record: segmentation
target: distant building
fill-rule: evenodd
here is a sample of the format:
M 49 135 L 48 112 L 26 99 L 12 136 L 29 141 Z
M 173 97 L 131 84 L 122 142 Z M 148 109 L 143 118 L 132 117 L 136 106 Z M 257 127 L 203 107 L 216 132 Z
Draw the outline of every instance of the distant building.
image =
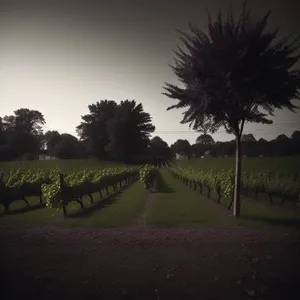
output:
M 177 153 L 176 154 L 176 159 L 179 160 L 184 160 L 188 159 L 188 156 L 182 153 L 181 154 Z
M 56 159 L 56 157 L 44 154 L 40 154 L 39 156 L 38 154 L 38 160 L 51 160 Z
M 206 152 L 205 150 L 204 156 L 212 156 L 212 151 L 211 150 L 207 150 Z

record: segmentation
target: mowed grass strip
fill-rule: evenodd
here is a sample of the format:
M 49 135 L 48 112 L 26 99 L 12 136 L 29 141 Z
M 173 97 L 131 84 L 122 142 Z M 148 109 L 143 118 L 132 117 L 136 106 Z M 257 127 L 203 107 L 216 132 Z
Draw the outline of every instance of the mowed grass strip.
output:
M 226 211 L 216 209 L 212 203 L 208 203 L 203 200 L 200 195 L 189 189 L 173 177 L 171 175 L 166 169 L 162 169 L 160 178 L 158 178 L 158 191 L 149 204 L 146 220 L 147 225 L 152 226 L 201 226 L 203 225 L 212 226 L 228 225 L 232 223 L 232 219 L 226 215 Z
M 134 226 L 136 222 L 136 218 L 144 208 L 144 196 L 145 190 L 141 183 L 137 181 L 112 197 L 108 201 L 105 190 L 103 193 L 104 199 L 100 201 L 100 197 L 99 193 L 93 195 L 94 201 L 98 206 L 93 211 L 78 217 L 70 217 L 66 220 L 64 220 L 62 210 L 57 211 L 56 209 L 44 208 L 13 214 L 3 215 L 4 208 L 0 205 L 0 224 L 19 225 L 47 225 L 72 226 L 79 226 L 83 227 L 87 226 L 114 227 Z M 73 200 L 67 207 L 68 214 L 71 216 L 80 210 L 80 205 Z M 10 211 L 14 209 L 14 211 L 26 208 L 26 205 L 24 201 L 16 201 L 11 204 Z M 38 197 L 27 198 L 31 206 L 39 205 L 39 201 Z M 91 206 L 89 197 L 85 196 L 83 199 L 84 206 L 88 208 Z M 113 194 L 113 189 L 109 188 L 109 193 Z
M 282 171 L 286 172 L 290 174 L 299 174 L 300 166 L 300 156 L 293 156 L 289 157 L 266 157 L 262 158 L 254 157 L 247 157 L 242 159 L 242 171 L 261 171 L 272 170 L 273 172 Z M 235 157 L 204 157 L 203 159 L 199 158 L 187 160 L 182 160 L 176 161 L 176 164 L 181 167 L 191 167 L 195 169 L 200 169 L 206 171 L 213 169 L 218 170 L 222 169 L 227 170 L 235 168 Z
M 130 186 L 112 198 L 109 202 L 99 209 L 94 211 L 94 212 L 83 217 L 77 218 L 69 218 L 66 222 L 60 223 L 64 226 L 78 226 L 82 227 L 86 226 L 93 227 L 131 227 L 136 225 L 137 219 L 140 214 L 144 208 L 145 202 L 145 190 L 141 182 L 138 180 Z
M 86 169 L 93 170 L 97 170 L 105 168 L 110 168 L 124 166 L 127 164 L 119 162 L 111 161 L 104 161 L 93 159 L 55 159 L 53 160 L 44 160 L 22 161 L 0 162 L 0 171 L 4 172 L 8 172 L 11 168 L 16 169 L 20 168 L 21 169 L 30 169 L 34 170 L 38 169 L 51 170 L 57 167 L 63 171 L 69 173 L 79 171 Z
M 232 225 L 253 226 L 271 225 L 290 226 L 300 228 L 300 208 L 295 206 L 291 207 L 286 207 L 283 205 L 288 205 L 288 202 L 281 206 L 277 204 L 270 205 L 268 201 L 261 202 L 254 199 L 243 197 L 245 196 L 241 195 L 241 213 L 240 218 L 236 219 L 232 216 Z M 217 204 L 218 195 L 215 190 L 211 190 L 210 199 L 215 202 L 215 206 L 217 205 L 226 212 L 231 201 L 230 199 L 223 199 L 223 194 L 219 204 Z M 202 196 L 200 192 L 198 185 L 196 191 L 188 187 L 180 181 L 176 179 L 177 183 L 196 194 L 201 199 L 206 202 L 208 189 L 204 187 Z
M 241 213 L 240 218 L 235 222 L 240 225 L 250 226 L 273 225 L 287 226 L 291 226 L 300 228 L 300 208 L 295 207 L 287 207 L 274 204 L 272 205 L 267 202 L 268 201 L 261 202 L 254 199 L 249 199 L 241 195 Z M 222 199 L 220 203 L 225 207 L 226 211 L 231 201 Z M 217 194 L 213 191 L 212 196 L 214 200 L 217 199 Z

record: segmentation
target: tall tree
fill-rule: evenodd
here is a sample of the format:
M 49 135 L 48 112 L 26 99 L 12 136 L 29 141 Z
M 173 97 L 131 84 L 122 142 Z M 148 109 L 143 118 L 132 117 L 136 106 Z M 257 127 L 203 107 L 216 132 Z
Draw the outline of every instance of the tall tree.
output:
M 14 112 L 15 115 L 7 116 L 6 115 L 3 119 L 6 130 L 11 131 L 15 131 L 27 134 L 37 135 L 42 133 L 42 127 L 45 123 L 45 121 L 44 117 L 42 113 L 36 110 L 33 110 L 22 108 L 15 111 Z
M 166 109 L 187 108 L 181 123 L 188 123 L 196 130 L 214 132 L 223 125 L 228 134 L 235 134 L 236 148 L 236 159 L 233 215 L 238 217 L 240 213 L 241 163 L 242 158 L 241 137 L 246 122 L 253 122 L 267 124 L 273 123 L 267 117 L 272 114 L 275 108 L 287 108 L 295 113 L 296 106 L 291 103 L 293 99 L 300 100 L 300 94 L 298 90 L 300 86 L 300 69 L 291 69 L 300 58 L 294 54 L 299 47 L 295 45 L 300 38 L 292 40 L 285 38 L 275 41 L 278 30 L 265 31 L 270 12 L 265 15 L 262 19 L 255 21 L 244 3 L 242 14 L 236 22 L 231 11 L 224 22 L 220 11 L 216 20 L 212 21 L 211 16 L 208 12 L 208 34 L 190 24 L 191 33 L 184 33 L 180 31 L 182 41 L 186 47 L 186 51 L 179 47 L 176 53 L 175 64 L 172 68 L 179 81 L 184 84 L 184 89 L 172 84 L 166 83 L 164 95 L 180 102 Z M 260 112 L 260 108 L 264 109 L 267 113 Z
M 108 159 L 108 154 L 105 148 L 109 141 L 109 137 L 107 131 L 107 123 L 115 116 L 118 106 L 116 102 L 111 100 L 103 100 L 96 103 L 88 106 L 89 114 L 81 116 L 82 120 L 81 124 L 77 128 L 77 132 L 81 139 L 88 147 L 91 155 L 103 159 Z
M 256 140 L 253 134 L 242 134 L 241 137 L 241 141 L 246 142 L 256 142 Z
M 57 145 L 60 141 L 60 137 L 61 137 L 60 133 L 57 131 L 47 131 L 44 135 L 44 142 L 48 153 L 54 153 L 54 150 Z
M 137 104 L 135 100 L 126 100 L 121 102 L 118 106 L 113 118 L 107 122 L 107 130 L 109 141 L 105 148 L 110 154 L 113 159 L 122 161 L 133 162 L 142 154 L 146 151 L 150 141 L 150 135 L 155 129 L 151 122 L 151 117 L 149 113 L 144 112 L 143 107 L 141 103 Z
M 149 150 L 152 163 L 153 164 L 160 166 L 165 165 L 169 165 L 174 162 L 173 155 L 172 151 L 166 142 L 159 137 L 157 136 L 156 136 L 151 139 L 150 144 Z
M 209 146 L 214 144 L 214 140 L 211 135 L 204 133 L 197 137 L 196 142 L 197 143 L 204 144 L 202 145 Z
M 294 131 L 291 136 L 292 146 L 291 146 L 292 148 L 292 152 L 293 150 L 292 154 L 295 155 L 300 155 L 300 131 L 298 130 L 299 131 Z
M 190 157 L 192 153 L 193 149 L 188 140 L 178 139 L 175 143 L 171 145 L 171 148 L 175 155 L 176 154 L 182 154 Z
M 291 138 L 296 141 L 299 141 L 300 143 L 300 131 L 298 130 L 299 131 L 294 131 L 292 134 Z
M 76 137 L 70 134 L 64 133 L 59 136 L 59 138 L 53 147 L 52 154 L 57 157 L 62 159 L 81 158 L 83 155 L 83 147 Z
M 43 134 L 42 127 L 45 123 L 44 117 L 42 113 L 36 110 L 22 108 L 14 111 L 14 115 L 4 116 L 3 121 L 3 127 L 5 131 L 8 138 L 8 143 L 14 156 L 20 156 L 25 153 L 36 153 L 40 151 L 41 145 L 41 135 Z
M 276 141 L 281 142 L 285 142 L 289 140 L 290 139 L 286 136 L 288 135 L 282 134 L 281 134 L 276 137 Z

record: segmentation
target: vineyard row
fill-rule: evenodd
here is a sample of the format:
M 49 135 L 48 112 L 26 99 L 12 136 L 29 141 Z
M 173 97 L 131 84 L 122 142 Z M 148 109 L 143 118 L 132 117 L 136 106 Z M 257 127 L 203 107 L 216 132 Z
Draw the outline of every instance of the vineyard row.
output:
M 54 170 L 47 172 L 43 170 L 35 171 L 28 170 L 24 172 L 20 170 L 15 171 L 11 170 L 8 174 L 1 174 L 0 179 L 0 203 L 4 205 L 5 211 L 8 211 L 10 204 L 14 201 L 23 199 L 29 207 L 26 197 L 36 196 L 40 196 L 40 204 L 43 196 L 46 201 L 46 206 L 50 208 L 62 208 L 66 218 L 67 214 L 66 207 L 72 201 L 78 202 L 83 209 L 84 207 L 82 197 L 89 196 L 93 204 L 93 194 L 98 192 L 102 199 L 102 192 L 104 189 L 108 195 L 110 186 L 115 192 L 119 186 L 122 187 L 122 183 L 128 184 L 139 178 L 139 167 L 127 167 L 125 168 L 118 168 L 104 169 L 97 171 L 88 170 L 69 174 L 62 174 L 59 169 Z
M 241 189 L 244 194 L 246 194 L 251 191 L 255 194 L 256 198 L 259 193 L 265 193 L 269 198 L 272 205 L 274 195 L 281 197 L 280 205 L 286 200 L 295 200 L 299 202 L 300 190 L 300 181 L 298 177 L 284 175 L 280 173 L 272 174 L 268 172 L 242 172 Z M 201 194 L 203 190 L 203 186 L 207 188 L 208 192 L 207 196 L 209 197 L 212 190 L 216 192 L 218 196 L 218 204 L 222 197 L 231 200 L 229 207 L 230 208 L 233 202 L 234 184 L 234 174 L 233 170 L 228 171 L 222 170 L 216 170 L 204 171 L 191 168 L 178 168 L 169 168 L 172 175 L 179 179 L 196 190 L 197 185 L 200 189 Z

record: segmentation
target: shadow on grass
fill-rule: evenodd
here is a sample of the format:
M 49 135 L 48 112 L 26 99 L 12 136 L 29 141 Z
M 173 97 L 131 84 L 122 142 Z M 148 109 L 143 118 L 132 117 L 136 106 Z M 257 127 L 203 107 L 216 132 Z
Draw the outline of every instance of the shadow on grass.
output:
M 286 226 L 293 227 L 300 229 L 300 219 L 279 218 L 262 217 L 254 216 L 253 216 L 241 216 L 241 220 L 242 219 L 249 221 L 258 221 L 263 222 L 267 224 L 274 225 Z
M 90 216 L 93 212 L 102 210 L 104 208 L 114 203 L 118 200 L 117 196 L 120 196 L 123 192 L 125 190 L 129 188 L 132 184 L 136 182 L 135 180 L 134 182 L 122 187 L 122 188 L 111 194 L 104 197 L 99 201 L 95 202 L 89 206 L 72 213 L 68 213 L 68 218 L 84 218 Z
M 161 172 L 159 172 L 157 176 L 157 192 L 160 193 L 174 193 L 174 189 L 168 184 L 165 182 L 161 174 Z
M 46 208 L 46 204 L 44 203 L 40 203 L 42 204 L 31 205 L 28 207 L 26 206 L 20 209 L 17 209 L 9 210 L 6 212 L 4 212 L 0 213 L 0 217 L 3 217 L 9 215 L 15 215 L 23 213 L 32 211 L 41 209 Z

